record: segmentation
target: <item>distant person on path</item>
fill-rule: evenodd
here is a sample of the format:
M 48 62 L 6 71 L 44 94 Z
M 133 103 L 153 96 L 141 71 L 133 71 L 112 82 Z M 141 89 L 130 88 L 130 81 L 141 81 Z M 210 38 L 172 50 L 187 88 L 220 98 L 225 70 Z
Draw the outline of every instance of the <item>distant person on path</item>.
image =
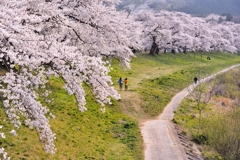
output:
M 199 78 L 195 77 L 194 78 L 195 85 L 197 83 L 198 79 Z
M 128 90 L 128 79 L 126 77 L 124 81 L 125 86 L 125 90 Z
M 119 85 L 119 89 L 122 90 L 122 88 L 123 82 L 121 77 L 118 81 Z

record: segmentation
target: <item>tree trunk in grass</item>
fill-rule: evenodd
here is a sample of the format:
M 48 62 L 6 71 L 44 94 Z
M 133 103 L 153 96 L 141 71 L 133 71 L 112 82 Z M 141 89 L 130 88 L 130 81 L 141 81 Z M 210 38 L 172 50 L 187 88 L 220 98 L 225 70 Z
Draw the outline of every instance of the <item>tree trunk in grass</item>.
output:
M 159 49 L 157 44 L 156 43 L 156 37 L 153 37 L 153 42 L 151 47 L 150 52 L 151 55 L 158 54 L 159 53 Z
M 155 54 L 159 54 L 159 49 L 160 48 L 156 47 L 155 52 Z
M 183 53 L 186 54 L 187 50 L 187 48 L 185 46 L 183 49 Z
M 166 54 L 166 50 L 168 49 L 164 48 L 164 54 Z

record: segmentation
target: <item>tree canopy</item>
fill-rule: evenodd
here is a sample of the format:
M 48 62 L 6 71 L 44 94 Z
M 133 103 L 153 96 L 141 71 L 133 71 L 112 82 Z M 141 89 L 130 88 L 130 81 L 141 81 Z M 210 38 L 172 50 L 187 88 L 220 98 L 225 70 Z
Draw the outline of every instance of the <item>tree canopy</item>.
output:
M 182 52 L 186 52 L 186 50 L 197 51 L 211 52 L 212 51 L 225 51 L 235 53 L 240 50 L 239 41 L 239 33 L 240 24 L 230 23 L 232 22 L 218 23 L 215 21 L 210 21 L 207 19 L 198 17 L 194 17 L 185 13 L 164 11 L 156 12 L 141 11 L 135 14 L 135 20 L 141 22 L 144 27 L 143 34 L 143 40 L 144 46 L 148 51 L 149 49 L 151 54 L 154 54 L 154 51 L 157 52 L 162 49 L 171 49 L 175 53 Z
M 109 63 L 106 59 L 113 57 L 119 59 L 123 66 L 129 67 L 130 58 L 134 56 L 130 48 L 135 48 L 137 49 L 141 47 L 138 43 L 139 35 L 131 21 L 124 12 L 117 12 L 113 4 L 118 2 L 118 0 L 105 0 L 101 1 L 97 0 L 75 0 L 71 1 L 65 0 L 20 0 L 12 1 L 4 0 L 0 2 L 0 56 L 2 64 L 6 67 L 8 72 L 1 79 L 2 84 L 1 87 L 4 91 L 5 100 L 3 102 L 8 117 L 15 126 L 19 128 L 22 122 L 18 118 L 23 115 L 26 119 L 24 123 L 35 129 L 39 132 L 40 139 L 45 145 L 44 147 L 47 152 L 54 153 L 55 149 L 54 143 L 55 135 L 51 130 L 46 114 L 49 110 L 39 102 L 38 97 L 49 95 L 48 91 L 43 95 L 38 95 L 37 90 L 45 87 L 50 76 L 60 77 L 65 83 L 64 87 L 70 94 L 74 94 L 80 111 L 86 111 L 85 104 L 86 104 L 84 87 L 81 85 L 84 83 L 90 86 L 97 101 L 103 105 L 111 102 L 110 98 L 120 99 L 120 96 L 112 86 L 111 76 L 108 76 L 109 71 Z

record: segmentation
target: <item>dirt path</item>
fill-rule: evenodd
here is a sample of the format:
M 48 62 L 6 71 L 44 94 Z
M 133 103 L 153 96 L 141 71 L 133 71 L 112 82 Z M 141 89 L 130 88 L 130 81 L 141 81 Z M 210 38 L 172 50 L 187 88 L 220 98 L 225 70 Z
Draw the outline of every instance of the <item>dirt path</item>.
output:
M 182 100 L 189 94 L 189 90 L 190 90 L 194 89 L 197 85 L 201 83 L 209 80 L 213 78 L 218 74 L 226 72 L 240 65 L 235 65 L 231 67 L 230 67 L 210 76 L 201 80 L 196 84 L 192 84 L 188 87 L 184 89 L 180 92 L 174 96 L 167 106 L 164 109 L 163 113 L 158 116 L 157 119 L 152 120 L 148 120 L 143 123 L 141 127 L 141 132 L 143 137 L 145 150 L 144 153 L 144 159 L 147 160 L 188 160 L 189 156 L 188 152 L 184 149 L 184 145 L 178 135 L 178 133 L 174 126 L 174 124 L 170 121 L 172 120 L 174 116 L 174 112 L 178 107 Z M 192 157 L 192 159 L 201 159 L 197 157 L 196 157 Z

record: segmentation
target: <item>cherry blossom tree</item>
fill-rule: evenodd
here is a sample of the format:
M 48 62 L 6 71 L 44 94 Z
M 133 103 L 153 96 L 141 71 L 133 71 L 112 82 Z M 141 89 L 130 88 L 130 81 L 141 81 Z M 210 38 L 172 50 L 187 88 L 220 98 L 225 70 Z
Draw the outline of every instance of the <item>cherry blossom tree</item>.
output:
M 135 14 L 135 20 L 141 22 L 144 27 L 143 34 L 143 41 L 146 49 L 150 50 L 150 54 L 158 53 L 162 49 L 171 49 L 173 53 L 184 52 L 187 50 L 209 52 L 214 51 L 225 51 L 233 53 L 239 51 L 239 25 L 229 22 L 225 22 L 220 24 L 216 22 L 216 20 L 210 21 L 209 18 L 195 17 L 184 13 L 178 12 L 174 12 L 162 11 L 153 13 L 148 11 L 141 11 Z M 220 17 L 217 15 L 217 19 Z
M 139 12 L 134 15 L 135 20 L 141 22 L 141 23 L 144 27 L 143 31 L 142 40 L 146 50 L 150 50 L 150 54 L 158 53 L 160 49 L 170 48 L 172 47 L 171 31 L 166 27 L 168 22 L 167 18 L 160 14 L 153 14 L 152 12 L 146 11 L 145 10 Z
M 3 160 L 10 160 L 10 157 L 7 156 L 7 152 L 4 151 L 6 150 L 2 147 L 1 149 L 0 147 L 0 158 Z M 0 132 L 0 138 L 6 139 L 4 138 L 6 138 L 4 133 L 2 132 Z M 1 130 L 3 126 L 1 124 L 0 126 L 0 130 Z M 12 130 L 13 132 L 16 130 Z
M 37 90 L 46 86 L 49 76 L 55 76 L 61 78 L 65 83 L 64 87 L 69 93 L 74 95 L 78 103 L 79 109 L 82 112 L 86 110 L 85 92 L 82 85 L 84 83 L 90 85 L 96 99 L 102 106 L 111 102 L 111 98 L 120 99 L 120 97 L 116 90 L 112 87 L 112 81 L 110 76 L 108 76 L 110 63 L 108 59 L 115 58 L 119 59 L 122 65 L 126 67 L 130 67 L 129 63 L 133 54 L 130 48 L 140 49 L 140 35 L 137 31 L 138 24 L 131 20 L 125 12 L 117 12 L 114 6 L 119 0 L 24 0 L 1 0 L 0 5 L 0 60 L 2 65 L 6 67 L 7 72 L 4 76 L 0 78 L 2 91 L 5 98 L 3 102 L 6 113 L 11 122 L 18 128 L 24 123 L 37 130 L 40 139 L 44 144 L 44 148 L 46 152 L 54 154 L 56 149 L 54 145 L 54 140 L 56 136 L 52 131 L 49 124 L 49 119 L 46 115 L 49 111 L 47 107 L 42 105 L 38 100 L 38 96 L 48 96 L 49 90 L 42 95 L 37 94 Z M 23 123 L 20 119 L 20 115 L 26 118 Z

